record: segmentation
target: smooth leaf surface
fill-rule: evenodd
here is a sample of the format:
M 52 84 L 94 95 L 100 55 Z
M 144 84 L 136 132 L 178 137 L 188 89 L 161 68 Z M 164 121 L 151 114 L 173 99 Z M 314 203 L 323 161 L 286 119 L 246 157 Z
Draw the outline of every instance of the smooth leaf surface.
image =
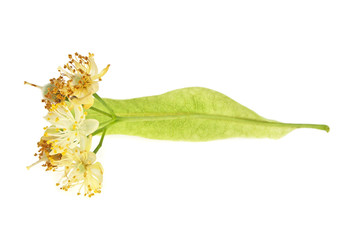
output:
M 325 125 L 305 124 L 292 124 L 282 123 L 264 118 L 228 97 L 218 92 L 209 89 L 197 87 L 193 87 L 174 90 L 160 95 L 123 100 L 103 99 L 117 116 L 117 120 L 108 126 L 106 134 L 113 134 L 132 135 L 155 139 L 193 141 L 205 141 L 235 137 L 258 138 L 272 138 L 277 139 L 282 137 L 296 128 L 312 128 L 329 131 L 329 127 Z M 101 123 L 111 122 L 111 118 L 95 110 L 88 109 L 88 118 L 95 118 Z M 99 101 L 95 100 L 94 107 L 105 112 L 110 112 Z

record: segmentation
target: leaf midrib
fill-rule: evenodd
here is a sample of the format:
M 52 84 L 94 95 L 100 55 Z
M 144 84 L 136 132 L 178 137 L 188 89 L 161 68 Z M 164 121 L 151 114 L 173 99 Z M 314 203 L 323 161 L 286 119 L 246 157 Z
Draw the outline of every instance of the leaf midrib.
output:
M 278 122 L 271 120 L 262 120 L 243 118 L 235 117 L 224 115 L 211 114 L 197 113 L 152 113 L 155 115 L 149 115 L 149 113 L 117 113 L 118 117 L 116 122 L 130 122 L 157 121 L 172 120 L 188 118 L 201 119 L 208 119 L 222 121 L 229 121 L 248 124 L 252 124 L 281 127 L 294 128 L 313 128 L 322 130 L 329 131 L 329 127 L 325 125 L 311 124 L 304 124 L 284 123 Z
M 165 120 L 169 120 L 187 118 L 203 118 L 217 120 L 232 120 L 247 121 L 268 122 L 276 122 L 269 120 L 265 121 L 261 120 L 246 118 L 242 118 L 225 115 L 216 114 L 196 113 L 187 113 L 183 112 L 177 113 L 161 112 L 163 113 L 116 113 L 119 119 L 131 119 L 139 121 L 148 121 Z
M 322 130 L 329 132 L 329 128 L 327 125 L 319 124 L 304 124 L 284 123 L 271 120 L 263 119 L 264 120 L 257 119 L 243 118 L 217 114 L 194 113 L 178 112 L 171 113 L 169 112 L 156 112 L 152 113 L 144 112 L 138 112 L 134 113 L 116 113 L 117 117 L 116 121 L 113 123 L 122 122 L 138 122 L 159 121 L 170 120 L 191 118 L 198 119 L 208 119 L 218 121 L 229 121 L 246 124 L 253 125 L 270 126 L 275 127 L 298 128 L 310 128 Z M 102 115 L 94 111 L 93 110 L 93 114 Z

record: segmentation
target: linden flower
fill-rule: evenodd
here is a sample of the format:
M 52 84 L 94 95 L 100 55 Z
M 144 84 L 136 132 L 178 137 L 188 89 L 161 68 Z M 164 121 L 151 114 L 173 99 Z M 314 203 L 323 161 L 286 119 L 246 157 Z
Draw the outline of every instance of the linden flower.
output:
M 85 139 L 85 137 L 92 133 L 98 128 L 99 124 L 98 120 L 92 119 L 85 119 L 86 114 L 83 110 L 82 105 L 74 105 L 74 117 L 65 102 L 57 104 L 53 104 L 48 113 L 44 118 L 53 125 L 47 128 L 44 134 L 44 139 L 48 141 L 46 142 L 51 145 L 52 154 L 56 154 L 60 153 L 65 154 L 67 151 L 67 149 L 72 149 L 74 148 Z
M 70 91 L 66 84 L 63 80 L 62 77 L 60 77 L 56 79 L 54 78 L 50 79 L 48 84 L 41 86 L 24 81 L 24 85 L 29 85 L 40 89 L 44 98 L 41 100 L 46 104 L 45 108 L 49 110 L 52 104 L 56 104 L 65 101 L 67 98 L 68 94 Z
M 103 177 L 103 168 L 100 162 L 96 162 L 96 153 L 90 152 L 91 144 L 91 136 L 82 141 L 81 145 L 72 150 L 71 149 L 59 160 L 52 163 L 59 167 L 64 167 L 64 174 L 60 182 L 56 184 L 57 186 L 61 185 L 60 189 L 64 190 L 66 191 L 72 187 L 80 185 L 78 195 L 80 195 L 82 189 L 85 197 L 86 196 L 92 197 L 96 193 L 100 193 L 102 185 Z
M 46 167 L 46 171 L 53 170 L 51 171 L 55 171 L 56 166 L 55 166 L 51 163 L 51 159 L 54 160 L 62 159 L 61 158 L 61 154 L 50 155 L 49 153 L 51 152 L 51 144 L 48 144 L 46 140 L 43 139 L 43 136 L 37 144 L 39 148 L 39 154 L 36 153 L 35 156 L 39 155 L 38 156 L 39 160 L 28 166 L 27 167 L 28 170 L 32 167 L 42 162 L 45 163 L 41 166 Z
M 110 64 L 99 73 L 97 66 L 94 60 L 94 54 L 89 53 L 88 57 L 80 55 L 77 53 L 75 53 L 75 58 L 73 58 L 71 54 L 69 55 L 70 61 L 62 67 L 59 67 L 58 70 L 62 77 L 67 77 L 68 81 L 67 82 L 69 86 L 73 93 L 70 97 L 71 101 L 75 104 L 83 104 L 85 109 L 91 107 L 94 101 L 92 94 L 96 93 L 98 91 L 99 87 L 98 83 L 108 70 L 110 66 Z

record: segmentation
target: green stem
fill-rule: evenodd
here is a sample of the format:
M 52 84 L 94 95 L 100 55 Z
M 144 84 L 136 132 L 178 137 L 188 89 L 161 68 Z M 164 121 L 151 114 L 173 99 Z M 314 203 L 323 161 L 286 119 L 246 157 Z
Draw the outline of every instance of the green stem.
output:
M 114 124 L 117 120 L 111 120 L 107 125 L 103 127 L 98 129 L 94 132 L 91 134 L 94 136 L 103 131 L 107 129 L 110 125 Z
M 93 137 L 94 136 L 103 131 L 109 126 L 109 124 L 107 125 L 106 126 L 99 129 L 92 133 Z
M 94 93 L 93 96 L 105 107 L 109 110 L 113 118 L 117 117 L 116 116 L 112 109 L 113 108 L 110 108 L 102 98 L 96 93 Z
M 102 145 L 106 132 L 107 128 L 106 127 L 103 131 L 101 138 L 99 143 L 93 152 L 96 154 L 98 152 Z
M 91 110 L 98 112 L 104 115 L 108 116 L 112 118 L 113 116 L 110 114 L 104 111 L 94 107 L 90 107 Z
M 115 120 L 111 119 L 107 121 L 105 121 L 100 123 L 99 126 L 100 127 L 104 125 L 107 125 L 111 122 Z

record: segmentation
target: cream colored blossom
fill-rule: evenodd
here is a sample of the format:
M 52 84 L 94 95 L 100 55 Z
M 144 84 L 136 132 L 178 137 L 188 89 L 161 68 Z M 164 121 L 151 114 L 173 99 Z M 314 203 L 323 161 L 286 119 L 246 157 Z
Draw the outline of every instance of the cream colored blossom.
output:
M 51 162 L 58 167 L 64 167 L 64 173 L 62 178 L 58 184 L 57 182 L 57 186 L 61 185 L 61 189 L 66 191 L 75 186 L 80 186 L 79 188 L 78 195 L 80 195 L 83 191 L 85 196 L 91 197 L 96 193 L 100 193 L 102 185 L 103 177 L 103 169 L 102 165 L 98 162 L 96 162 L 96 154 L 90 152 L 91 144 L 91 135 L 86 140 L 81 143 L 80 147 L 76 147 L 75 149 L 69 149 L 66 154 L 62 156 L 61 160 Z
M 73 104 L 83 104 L 85 108 L 91 107 L 94 101 L 92 94 L 96 93 L 98 91 L 99 87 L 98 83 L 108 70 L 110 66 L 109 64 L 100 73 L 94 60 L 94 54 L 89 53 L 89 57 L 82 56 L 75 52 L 75 57 L 69 54 L 70 61 L 62 67 L 58 68 L 62 77 L 66 77 L 68 85 L 72 92 L 70 99 Z
M 41 86 L 24 81 L 24 84 L 32 86 L 37 88 L 40 89 L 44 98 L 42 100 L 45 104 L 45 109 L 50 109 L 51 105 L 63 102 L 68 98 L 68 96 L 71 92 L 71 91 L 61 76 L 58 79 L 54 78 L 50 79 L 48 84 Z
M 43 163 L 42 167 L 46 167 L 46 171 L 53 170 L 51 171 L 55 171 L 57 166 L 53 165 L 52 162 L 53 160 L 53 162 L 61 159 L 62 155 L 61 153 L 55 154 L 49 154 L 52 152 L 51 149 L 51 144 L 47 143 L 47 140 L 43 139 L 46 137 L 41 137 L 40 141 L 37 143 L 38 149 L 39 147 L 38 154 L 36 152 L 35 156 L 38 156 L 39 160 L 35 162 L 29 166 L 27 166 L 27 169 L 29 169 L 39 163 Z
M 66 103 L 62 103 L 56 104 L 51 107 L 48 114 L 44 118 L 52 124 L 52 125 L 46 129 L 44 135 L 44 139 L 48 141 L 46 142 L 51 145 L 52 154 L 60 153 L 65 154 L 68 149 L 73 149 L 86 138 L 86 137 L 97 129 L 99 125 L 98 121 L 94 119 L 85 119 L 86 113 L 81 105 L 74 105 L 74 116 L 70 111 Z

